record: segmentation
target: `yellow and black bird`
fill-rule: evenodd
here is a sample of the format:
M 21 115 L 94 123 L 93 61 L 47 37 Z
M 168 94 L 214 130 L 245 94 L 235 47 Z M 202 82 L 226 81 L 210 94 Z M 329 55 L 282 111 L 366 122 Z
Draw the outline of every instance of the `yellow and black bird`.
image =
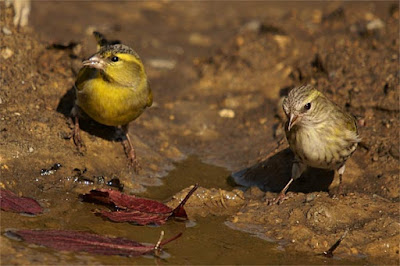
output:
M 84 145 L 80 136 L 79 121 L 79 116 L 82 111 L 94 120 L 101 124 L 118 127 L 122 129 L 124 133 L 124 137 L 122 142 L 130 164 L 136 172 L 139 170 L 135 150 L 129 137 L 128 130 L 128 124 L 140 116 L 146 108 L 152 106 L 152 93 L 147 78 L 142 61 L 136 52 L 131 48 L 122 44 L 114 44 L 106 40 L 101 33 L 93 32 L 98 44 L 98 51 L 88 59 L 83 62 L 83 66 L 78 73 L 75 85 L 76 102 L 71 112 L 74 122 L 73 139 L 79 150 Z

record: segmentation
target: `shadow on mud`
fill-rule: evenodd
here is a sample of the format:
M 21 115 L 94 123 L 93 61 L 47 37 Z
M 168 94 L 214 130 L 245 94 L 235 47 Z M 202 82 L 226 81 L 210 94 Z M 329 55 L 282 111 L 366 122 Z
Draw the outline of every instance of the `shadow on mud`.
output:
M 79 120 L 80 124 L 80 129 L 92 135 L 111 141 L 120 141 L 123 135 L 122 131 L 115 127 L 100 124 L 93 120 L 88 116 L 86 114 L 82 113 Z M 68 120 L 69 118 L 70 127 L 73 128 L 72 120 L 70 120 L 71 116 L 71 112 L 75 99 L 75 90 L 72 86 L 61 98 L 57 107 L 56 111 L 64 115 Z
M 248 187 L 252 186 L 256 186 L 265 191 L 279 192 L 287 183 L 290 179 L 291 175 L 291 170 L 294 156 L 291 150 L 287 148 L 264 160 L 248 168 L 244 169 L 232 174 L 232 178 L 237 184 Z M 316 191 L 327 191 L 334 178 L 334 171 L 329 171 L 321 169 L 312 168 L 308 168 L 305 173 L 290 186 L 289 191 L 308 193 Z

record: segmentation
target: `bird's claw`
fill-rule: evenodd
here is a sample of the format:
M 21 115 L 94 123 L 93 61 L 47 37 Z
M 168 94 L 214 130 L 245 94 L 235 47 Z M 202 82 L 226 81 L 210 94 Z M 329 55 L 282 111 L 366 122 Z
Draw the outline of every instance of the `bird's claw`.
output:
M 288 198 L 287 196 L 283 194 L 279 194 L 277 198 L 273 201 L 273 204 L 279 205 Z
M 127 139 L 126 139 L 122 141 L 122 144 L 124 148 L 126 156 L 127 156 L 129 163 L 128 161 L 128 166 L 131 170 L 133 168 L 134 171 L 137 175 L 141 169 L 141 167 L 138 162 L 134 148 L 130 144 L 129 140 Z
M 269 206 L 270 205 L 279 205 L 289 198 L 289 196 L 288 195 L 284 193 L 280 193 L 276 198 L 268 199 L 267 201 Z
M 140 174 L 139 173 L 142 168 L 139 163 L 137 159 L 136 158 L 131 156 L 130 154 L 128 159 L 129 161 L 128 165 L 130 169 L 132 168 L 136 174 Z
M 340 185 L 336 188 L 333 188 L 331 192 L 331 189 L 329 192 L 329 196 L 334 199 L 345 196 L 347 194 L 343 192 L 342 184 L 338 184 Z
M 329 192 L 329 196 L 333 199 L 336 199 L 346 196 L 346 194 L 340 191 L 335 191 L 337 192 L 332 191 L 334 192 Z
M 83 142 L 78 128 L 78 130 L 76 130 L 75 127 L 72 133 L 72 136 L 74 143 L 77 148 L 78 152 L 81 154 L 86 151 L 86 147 Z

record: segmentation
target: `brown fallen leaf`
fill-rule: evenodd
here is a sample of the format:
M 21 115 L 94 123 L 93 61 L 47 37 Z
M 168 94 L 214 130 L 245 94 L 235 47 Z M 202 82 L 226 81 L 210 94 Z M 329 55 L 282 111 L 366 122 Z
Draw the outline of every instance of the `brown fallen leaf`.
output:
M 56 250 L 65 251 L 85 252 L 97 254 L 108 255 L 138 256 L 157 253 L 163 246 L 180 237 L 183 234 L 181 233 L 165 241 L 160 241 L 156 245 L 144 244 L 124 238 L 109 237 L 80 231 L 54 230 L 10 230 L 6 232 L 6 236 L 23 240 L 27 242 L 56 249 Z
M 140 225 L 154 224 L 161 225 L 165 223 L 168 219 L 173 217 L 183 219 L 187 219 L 187 215 L 184 206 L 186 202 L 198 187 L 197 183 L 187 195 L 183 201 L 174 209 L 172 209 L 166 205 L 158 201 L 141 198 L 131 195 L 127 195 L 115 190 L 97 189 L 99 190 L 91 190 L 89 194 L 85 194 L 80 197 L 87 202 L 91 202 L 100 203 L 112 207 L 115 211 L 103 211 L 97 212 L 102 216 L 116 222 L 134 222 Z
M 0 205 L 2 210 L 7 211 L 22 213 L 35 214 L 39 214 L 43 212 L 43 209 L 37 201 L 31 198 L 24 197 L 20 197 L 8 190 L 2 189 L 0 191 Z

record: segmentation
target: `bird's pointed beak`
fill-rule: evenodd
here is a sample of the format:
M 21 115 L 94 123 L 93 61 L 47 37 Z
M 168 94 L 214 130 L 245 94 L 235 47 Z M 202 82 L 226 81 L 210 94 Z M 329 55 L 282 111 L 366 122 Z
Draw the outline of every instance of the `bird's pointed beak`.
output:
M 298 115 L 290 114 L 290 117 L 288 125 L 288 130 L 289 132 L 294 125 L 295 125 L 298 118 Z
M 99 70 L 104 70 L 105 65 L 105 61 L 97 55 L 95 55 L 86 60 L 85 60 L 82 62 L 83 66 L 87 66 L 92 68 L 101 69 Z

